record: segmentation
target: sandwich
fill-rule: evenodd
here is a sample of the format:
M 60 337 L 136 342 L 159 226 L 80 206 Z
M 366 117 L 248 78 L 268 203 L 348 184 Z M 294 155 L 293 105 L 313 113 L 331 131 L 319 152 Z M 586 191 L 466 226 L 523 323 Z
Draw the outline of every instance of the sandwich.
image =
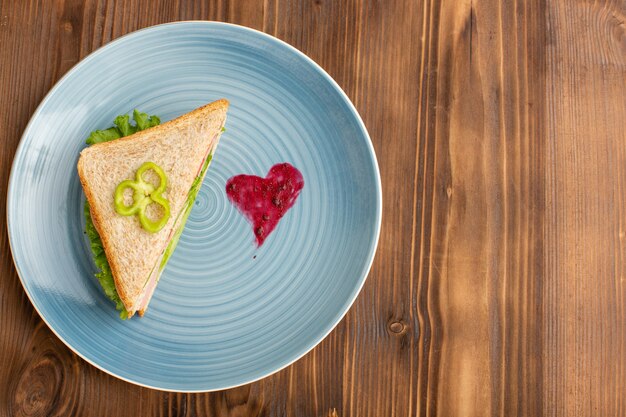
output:
M 162 272 L 177 244 L 224 129 L 229 102 L 223 98 L 163 124 L 157 117 L 134 111 L 135 126 L 130 123 L 128 115 L 118 117 L 113 128 L 92 132 L 87 141 L 91 145 L 80 153 L 77 169 L 85 195 L 85 230 L 90 240 L 95 263 L 99 271 L 96 275 L 106 295 L 115 303 L 122 319 L 130 318 L 135 314 L 144 315 Z

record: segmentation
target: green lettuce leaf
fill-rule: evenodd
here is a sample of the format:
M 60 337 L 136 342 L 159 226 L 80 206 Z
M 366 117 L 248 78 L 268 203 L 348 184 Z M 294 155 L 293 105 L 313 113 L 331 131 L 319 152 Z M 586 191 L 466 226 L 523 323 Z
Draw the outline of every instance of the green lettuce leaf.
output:
M 89 145 L 110 141 L 124 136 L 128 136 L 139 131 L 147 129 L 156 126 L 160 124 L 160 118 L 155 115 L 150 116 L 135 109 L 133 113 L 134 125 L 130 123 L 129 115 L 121 115 L 116 117 L 114 121 L 114 126 L 104 130 L 98 130 L 91 132 L 85 143 Z
M 160 271 L 164 268 L 175 249 L 177 245 L 185 225 L 189 216 L 198 193 L 201 187 L 203 179 L 212 159 L 212 153 L 207 158 L 200 173 L 194 181 L 190 190 L 186 201 L 184 207 L 179 216 L 183 216 L 179 226 L 169 243 L 164 253 L 160 266 Z
M 104 251 L 103 245 L 100 236 L 96 230 L 91 217 L 89 203 L 85 201 L 84 209 L 86 233 L 89 239 L 95 265 L 101 271 L 94 275 L 98 280 L 108 298 L 114 302 L 118 311 L 120 311 L 120 318 L 124 319 L 128 319 L 128 314 L 116 290 L 113 277 L 107 260 Z
M 114 127 L 104 130 L 97 130 L 92 132 L 87 139 L 86 142 L 89 146 L 97 143 L 106 142 L 116 139 L 120 138 L 122 136 L 120 132 L 116 127 Z
M 102 241 L 93 223 L 90 212 L 89 203 L 85 201 L 84 209 L 85 223 L 85 231 L 89 239 L 95 265 L 101 271 L 95 274 L 103 289 L 108 298 L 114 302 L 118 311 L 120 311 L 120 319 L 127 319 L 129 314 L 125 308 L 117 292 L 111 270 L 105 254 Z M 107 142 L 160 124 L 160 119 L 156 116 L 149 116 L 134 109 L 133 117 L 135 124 L 134 126 L 130 124 L 128 115 L 121 115 L 116 118 L 114 122 L 116 126 L 103 130 L 98 130 L 91 132 L 85 143 L 90 145 L 103 142 Z
M 156 126 L 160 124 L 160 118 L 154 115 L 148 117 L 147 113 L 142 113 L 135 109 L 133 113 L 133 117 L 136 123 L 137 129 L 139 131 L 147 129 Z
M 114 123 L 117 127 L 120 132 L 122 137 L 127 136 L 134 134 L 137 130 L 137 126 L 131 125 L 129 119 L 129 115 L 118 115 L 114 121 Z

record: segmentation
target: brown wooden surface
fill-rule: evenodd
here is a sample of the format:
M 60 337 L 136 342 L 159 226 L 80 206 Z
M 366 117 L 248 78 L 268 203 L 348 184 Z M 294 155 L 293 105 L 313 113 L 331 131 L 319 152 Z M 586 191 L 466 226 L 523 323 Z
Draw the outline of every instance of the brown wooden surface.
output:
M 384 191 L 383 229 L 375 263 L 364 289 L 345 319 L 318 347 L 294 365 L 257 383 L 224 392 L 205 394 L 173 394 L 136 387 L 101 372 L 77 357 L 45 327 L 24 294 L 12 263 L 4 222 L 0 227 L 0 416 L 137 416 L 325 416 L 332 407 L 341 416 L 538 416 L 626 416 L 626 1 L 563 0 L 218 0 L 198 2 L 179 0 L 0 0 L 0 191 L 5 196 L 11 161 L 25 125 L 43 96 L 71 66 L 104 43 L 142 27 L 175 20 L 196 19 L 228 21 L 262 30 L 289 42 L 321 64 L 351 97 L 369 130 L 379 159 Z M 5 204 L 0 204 L 0 217 L 5 218 Z

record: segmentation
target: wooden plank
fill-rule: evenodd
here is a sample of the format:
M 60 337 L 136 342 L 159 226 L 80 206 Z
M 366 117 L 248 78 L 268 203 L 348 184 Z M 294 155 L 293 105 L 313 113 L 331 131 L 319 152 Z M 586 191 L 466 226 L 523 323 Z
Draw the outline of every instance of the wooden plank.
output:
M 423 335 L 420 341 L 419 388 L 419 415 L 539 415 L 541 411 L 542 366 L 536 356 L 541 338 L 541 287 L 536 278 L 542 271 L 542 255 L 544 144 L 542 137 L 544 90 L 543 51 L 544 11 L 541 1 L 486 1 L 428 2 L 425 15 L 429 25 L 424 35 L 422 89 L 419 112 L 421 145 L 417 156 L 420 163 L 415 179 L 421 183 L 416 201 L 415 235 L 419 245 L 414 258 L 418 298 L 417 308 Z
M 547 203 L 545 241 L 546 280 L 544 285 L 545 335 L 543 346 L 545 398 L 545 413 L 553 416 L 580 415 L 626 416 L 626 88 L 626 34 L 624 25 L 626 5 L 623 1 L 575 2 L 558 1 L 549 3 L 548 14 L 551 29 L 549 33 L 547 94 L 549 98 L 546 138 L 550 145 L 546 148 L 548 160 L 546 199 Z

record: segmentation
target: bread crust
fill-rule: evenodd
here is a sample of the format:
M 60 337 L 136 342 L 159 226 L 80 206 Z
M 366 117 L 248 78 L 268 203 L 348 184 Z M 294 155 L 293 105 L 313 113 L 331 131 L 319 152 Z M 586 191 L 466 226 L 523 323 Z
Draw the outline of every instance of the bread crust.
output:
M 136 290 L 132 292 L 133 286 L 128 286 L 123 276 L 125 267 L 120 264 L 118 257 L 112 256 L 114 243 L 105 225 L 106 214 L 97 209 L 98 205 L 97 198 L 100 191 L 96 189 L 90 181 L 90 175 L 85 166 L 91 162 L 88 158 L 91 155 L 105 155 L 113 147 L 118 147 L 124 144 L 136 144 L 138 140 L 145 139 L 151 140 L 157 134 L 170 134 L 191 123 L 200 122 L 217 111 L 224 120 L 229 104 L 228 100 L 221 99 L 207 104 L 192 111 L 162 124 L 113 141 L 92 145 L 82 151 L 77 164 L 77 169 L 80 181 L 90 206 L 91 217 L 95 227 L 103 243 L 104 251 L 112 273 L 116 288 L 122 302 L 131 315 L 135 313 L 132 309 L 138 295 Z M 170 219 L 175 219 L 179 211 L 173 212 Z M 209 140 L 206 145 L 211 147 L 213 142 Z M 139 312 L 141 316 L 145 311 L 146 307 Z M 170 232 L 172 220 L 168 224 Z M 217 141 L 221 132 L 217 132 Z

